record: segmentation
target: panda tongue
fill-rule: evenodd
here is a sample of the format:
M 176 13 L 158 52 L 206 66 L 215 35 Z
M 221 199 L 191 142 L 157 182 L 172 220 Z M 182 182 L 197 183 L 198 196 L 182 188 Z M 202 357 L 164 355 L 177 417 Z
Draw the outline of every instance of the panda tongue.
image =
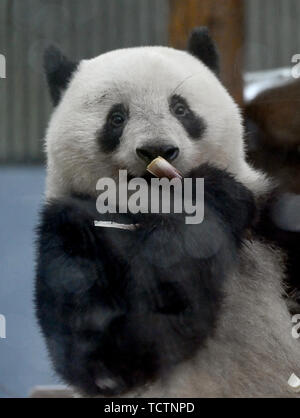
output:
M 155 176 L 159 178 L 165 177 L 169 179 L 178 178 L 182 179 L 182 176 L 178 170 L 162 157 L 158 157 L 155 159 L 148 165 L 147 170 L 149 172 Z

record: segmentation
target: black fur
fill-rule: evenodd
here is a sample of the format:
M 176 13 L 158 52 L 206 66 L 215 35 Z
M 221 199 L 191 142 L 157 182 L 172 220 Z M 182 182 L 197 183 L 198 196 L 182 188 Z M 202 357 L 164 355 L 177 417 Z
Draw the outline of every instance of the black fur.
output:
M 214 42 L 210 36 L 207 27 L 196 27 L 191 33 L 188 43 L 188 51 L 193 55 L 199 59 L 213 71 L 218 76 L 220 71 L 219 62 L 219 55 L 216 46 Z
M 109 153 L 114 151 L 118 146 L 120 142 L 121 137 L 129 115 L 128 111 L 123 104 L 115 104 L 111 109 L 107 117 L 106 122 L 104 126 L 98 134 L 98 138 L 101 150 L 105 153 Z M 124 123 L 119 126 L 113 126 L 111 118 L 115 113 L 122 115 L 124 119 Z
M 66 88 L 73 74 L 76 70 L 78 66 L 78 63 L 72 62 L 67 59 L 56 47 L 52 46 L 46 49 L 44 56 L 44 66 L 49 87 L 50 93 L 54 106 L 58 104 L 61 98 L 63 92 Z
M 206 125 L 203 119 L 194 113 L 190 108 L 187 102 L 184 98 L 179 95 L 172 95 L 170 102 L 170 109 L 172 113 L 183 126 L 187 133 L 191 138 L 195 140 L 200 139 L 206 129 Z M 176 114 L 174 110 L 177 104 L 183 105 L 186 110 L 185 114 L 181 115 Z
M 222 287 L 228 273 L 235 268 L 245 232 L 254 217 L 254 201 L 251 193 L 228 174 L 212 167 L 202 166 L 190 174 L 195 178 L 205 177 L 205 219 L 201 225 L 185 225 L 185 214 L 112 215 L 108 217 L 122 223 L 137 223 L 141 226 L 135 231 L 128 231 L 93 227 L 94 219 L 101 219 L 95 208 L 95 200 L 75 197 L 46 204 L 42 212 L 38 233 L 38 257 L 35 294 L 37 314 L 56 371 L 70 384 L 90 395 L 117 395 L 129 389 L 140 386 L 165 373 L 173 366 L 194 355 L 214 331 L 222 298 Z
M 300 305 L 300 263 L 299 259 L 300 251 L 300 233 L 299 229 L 300 221 L 300 215 L 299 210 L 296 206 L 294 209 L 294 213 L 298 218 L 298 223 L 294 221 L 295 230 L 287 230 L 282 228 L 274 215 L 276 214 L 276 208 L 280 202 L 283 203 L 289 199 L 291 195 L 282 193 L 279 188 L 274 190 L 260 206 L 260 212 L 259 221 L 255 226 L 255 230 L 258 235 L 271 242 L 282 250 L 286 257 L 285 261 L 286 275 L 285 285 L 290 296 L 293 301 Z M 280 214 L 285 220 L 289 220 L 289 213 L 286 211 Z M 299 306 L 297 311 L 292 313 L 299 313 Z
M 250 118 L 246 116 L 246 137 L 249 162 L 256 168 L 265 172 L 272 177 L 277 185 L 269 195 L 264 196 L 263 201 L 259 204 L 260 212 L 259 222 L 256 226 L 256 232 L 262 237 L 281 249 L 285 255 L 285 265 L 286 269 L 285 286 L 291 299 L 295 302 L 289 305 L 292 312 L 296 314 L 300 312 L 300 234 L 299 228 L 300 222 L 300 213 L 299 209 L 295 203 L 295 193 L 299 193 L 300 154 L 293 150 L 285 149 L 284 147 L 276 149 L 266 142 L 267 137 L 260 127 Z M 286 223 L 293 224 L 294 230 L 287 230 L 282 224 Z M 287 210 L 287 206 L 292 211 L 293 219 L 290 219 L 290 214 Z M 278 204 L 282 209 L 278 214 Z

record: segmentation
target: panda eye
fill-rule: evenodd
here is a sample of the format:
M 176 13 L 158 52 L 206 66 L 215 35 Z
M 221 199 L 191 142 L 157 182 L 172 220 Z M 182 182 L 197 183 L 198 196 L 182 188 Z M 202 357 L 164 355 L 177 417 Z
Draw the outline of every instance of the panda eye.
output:
M 110 120 L 111 127 L 118 128 L 122 127 L 126 120 L 126 119 L 125 115 L 119 112 L 115 112 L 111 115 Z
M 186 106 L 185 105 L 181 103 L 177 103 L 173 108 L 173 111 L 176 116 L 183 117 L 187 115 L 188 114 L 188 110 Z

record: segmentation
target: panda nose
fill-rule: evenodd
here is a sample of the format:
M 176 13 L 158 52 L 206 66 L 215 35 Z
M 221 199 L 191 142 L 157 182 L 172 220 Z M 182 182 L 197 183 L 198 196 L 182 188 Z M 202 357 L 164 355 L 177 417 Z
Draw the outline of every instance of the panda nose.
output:
M 147 163 L 149 163 L 159 156 L 163 157 L 164 158 L 169 162 L 173 161 L 178 157 L 179 153 L 179 148 L 171 145 L 153 146 L 147 145 L 149 146 L 144 146 L 136 149 L 136 152 L 139 157 Z

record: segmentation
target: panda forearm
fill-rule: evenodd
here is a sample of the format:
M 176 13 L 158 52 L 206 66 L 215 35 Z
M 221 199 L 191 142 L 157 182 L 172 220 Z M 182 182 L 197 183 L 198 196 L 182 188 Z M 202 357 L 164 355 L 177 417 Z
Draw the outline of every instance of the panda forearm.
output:
M 71 198 L 49 203 L 44 207 L 38 232 L 38 255 L 36 289 L 36 302 L 38 319 L 45 335 L 50 355 L 58 372 L 67 380 L 91 393 L 96 393 L 99 388 L 106 394 L 105 383 L 106 370 L 110 370 L 107 376 L 114 381 L 116 391 L 142 384 L 155 377 L 162 368 L 167 370 L 172 366 L 191 357 L 196 351 L 201 343 L 214 329 L 224 281 L 238 259 L 238 247 L 251 220 L 253 206 L 252 195 L 227 174 L 214 169 L 205 168 L 193 174 L 205 178 L 205 214 L 203 222 L 197 225 L 185 225 L 185 214 L 162 214 L 114 215 L 114 221 L 122 223 L 136 223 L 141 226 L 132 231 L 94 227 L 94 220 L 99 219 L 94 200 Z M 88 376 L 82 347 L 86 347 L 86 354 L 93 353 L 104 366 L 97 384 Z M 71 372 L 75 366 L 79 367 L 76 380 Z M 73 363 L 69 353 L 73 353 L 80 363 Z
M 176 262 L 184 262 L 192 256 L 207 261 L 207 254 L 211 252 L 210 264 L 220 263 L 222 251 L 216 251 L 225 248 L 227 253 L 236 251 L 235 246 L 241 242 L 246 228 L 250 225 L 254 212 L 254 205 L 251 193 L 225 172 L 209 166 L 203 166 L 190 173 L 191 177 L 203 177 L 205 182 L 204 207 L 204 221 L 197 225 L 185 225 L 185 214 L 162 214 L 114 215 L 115 221 L 140 224 L 140 228 L 135 231 L 121 231 L 95 227 L 94 222 L 99 216 L 95 208 L 95 202 L 91 199 L 72 198 L 46 204 L 42 214 L 38 237 L 39 249 L 38 269 L 41 277 L 45 276 L 45 281 L 54 282 L 66 292 L 68 284 L 72 287 L 72 276 L 78 287 L 81 280 L 90 284 L 97 281 L 108 282 L 124 273 L 136 257 L 144 258 L 144 269 L 153 268 L 151 257 L 172 259 Z M 61 278 L 54 280 L 51 276 Z M 145 257 L 148 251 L 150 258 Z
M 205 164 L 193 170 L 188 175 L 193 178 L 204 178 L 204 199 L 209 208 L 215 210 L 218 218 L 222 220 L 229 228 L 235 237 L 239 239 L 243 238 L 245 230 L 252 226 L 256 210 L 252 192 L 243 185 L 234 179 L 233 176 L 226 171 L 217 168 L 207 164 Z

